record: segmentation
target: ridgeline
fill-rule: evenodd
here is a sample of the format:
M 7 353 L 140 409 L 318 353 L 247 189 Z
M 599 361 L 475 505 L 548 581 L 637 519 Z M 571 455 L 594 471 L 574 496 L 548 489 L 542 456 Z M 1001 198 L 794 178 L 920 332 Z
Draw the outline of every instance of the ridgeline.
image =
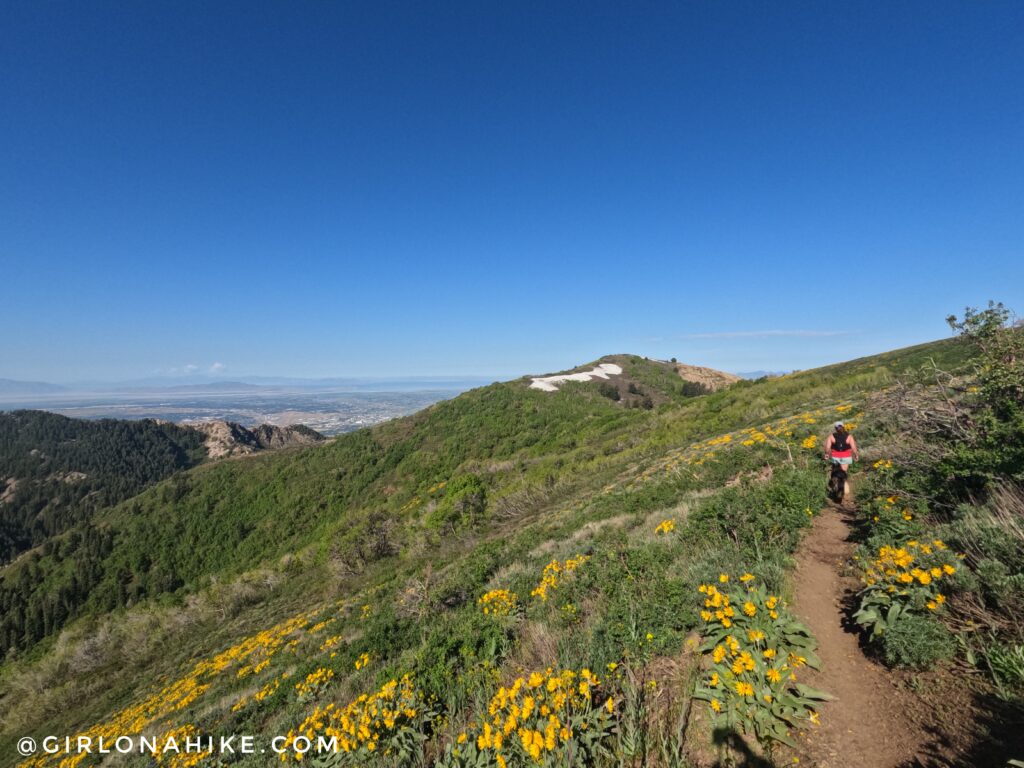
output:
M 835 418 L 846 420 L 866 450 L 857 471 L 853 530 L 864 595 L 874 595 L 871 578 L 889 549 L 942 541 L 896 572 L 941 573 L 900 597 L 905 624 L 892 617 L 888 634 L 864 625 L 867 659 L 910 696 L 910 679 L 962 675 L 956 716 L 935 724 L 946 751 L 971 765 L 1009 758 L 1016 746 L 999 740 L 1016 711 L 1024 667 L 1013 673 L 1024 592 L 1024 539 L 997 535 L 1002 517 L 1020 514 L 1019 476 L 984 463 L 992 424 L 1014 424 L 975 363 L 989 353 L 969 329 L 957 338 L 779 377 L 739 382 L 675 363 L 618 354 L 568 371 L 614 365 L 622 372 L 538 391 L 529 377 L 473 390 L 406 418 L 285 451 L 209 461 L 191 433 L 148 421 L 110 433 L 126 445 L 110 454 L 148 457 L 120 485 L 89 472 L 89 492 L 75 496 L 74 514 L 41 528 L 24 506 L 17 540 L 0 575 L 1 641 L 8 654 L 0 678 L 0 764 L 17 763 L 16 738 L 52 734 L 176 736 L 277 735 L 290 760 L 306 735 L 336 738 L 340 753 L 316 757 L 329 765 L 713 765 L 726 758 L 789 764 L 795 757 L 822 759 L 814 723 L 829 719 L 828 692 L 805 687 L 805 668 L 818 666 L 817 640 L 790 606 L 793 568 L 801 538 L 825 505 L 821 443 Z M 57 447 L 69 444 L 16 424 L 3 434 L 4 478 L 35 471 L 40 497 L 71 487 Z M 921 450 L 922 426 L 957 437 L 953 451 Z M 279 765 L 281 756 L 268 752 L 231 756 L 232 765 Z M 7 469 L 35 450 L 52 458 L 48 470 Z M 921 684 L 912 694 L 923 708 L 951 692 Z M 223 755 L 171 755 L 162 759 L 174 766 L 225 759 Z M 37 755 L 24 765 L 58 765 L 62 756 Z M 135 753 L 117 764 L 147 766 L 153 759 Z M 962 633 L 966 617 L 988 632 Z M 963 706 L 975 716 L 963 727 Z M 994 690 L 1005 704 L 988 705 Z

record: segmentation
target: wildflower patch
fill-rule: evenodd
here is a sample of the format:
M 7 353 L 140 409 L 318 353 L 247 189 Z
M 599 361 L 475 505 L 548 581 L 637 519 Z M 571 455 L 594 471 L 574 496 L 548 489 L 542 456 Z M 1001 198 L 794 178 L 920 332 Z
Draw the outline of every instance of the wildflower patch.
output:
M 809 722 L 818 723 L 817 703 L 831 697 L 798 682 L 797 670 L 806 665 L 817 669 L 816 642 L 808 629 L 794 619 L 779 596 L 771 594 L 747 572 L 739 577 L 737 586 L 720 588 L 714 584 L 703 584 L 698 588 L 704 599 L 701 617 L 704 622 L 702 651 L 710 661 L 707 673 L 696 685 L 694 697 L 708 702 L 716 725 L 750 734 L 769 748 L 774 741 L 794 746 L 791 730 Z M 728 574 L 720 574 L 719 585 L 733 584 Z
M 485 615 L 489 615 L 497 617 L 509 615 L 516 611 L 518 604 L 518 596 L 513 592 L 503 589 L 496 589 L 486 593 L 478 600 L 478 604 Z
M 487 713 L 468 729 L 458 735 L 448 748 L 444 765 L 463 766 L 522 766 L 531 765 L 558 766 L 570 764 L 591 765 L 598 756 L 611 756 L 605 741 L 612 732 L 615 706 L 613 698 L 600 693 L 601 681 L 589 669 L 556 671 L 549 668 L 518 677 L 508 686 L 501 686 L 490 700 Z
M 913 614 L 940 613 L 944 610 L 947 598 L 945 586 L 958 571 L 962 556 L 951 552 L 942 540 L 936 539 L 929 542 L 911 540 L 898 547 L 885 545 L 879 548 L 877 556 L 866 564 L 862 579 L 865 586 L 859 594 L 859 608 L 853 619 L 868 631 L 873 639 L 880 637 L 902 619 Z
M 543 570 L 538 586 L 531 592 L 531 596 L 546 602 L 553 591 L 557 590 L 561 580 L 588 561 L 589 557 L 581 554 L 562 562 L 555 559 L 548 563 Z
M 336 740 L 339 751 L 328 759 L 330 765 L 364 765 L 377 756 L 397 764 L 403 764 L 418 752 L 424 740 L 426 727 L 434 713 L 429 711 L 423 697 L 416 688 L 410 675 L 405 675 L 400 680 L 392 679 L 374 693 L 362 695 L 342 707 L 332 703 L 317 708 L 295 729 L 288 732 L 280 757 L 282 761 L 301 758 L 301 754 L 292 749 L 300 735 L 312 741 L 319 737 Z

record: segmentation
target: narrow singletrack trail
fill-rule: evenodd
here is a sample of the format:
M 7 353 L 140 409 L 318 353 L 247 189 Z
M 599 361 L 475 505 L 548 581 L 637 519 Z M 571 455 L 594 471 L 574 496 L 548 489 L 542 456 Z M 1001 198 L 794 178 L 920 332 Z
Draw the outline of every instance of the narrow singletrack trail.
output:
M 914 762 L 928 739 L 921 726 L 909 717 L 916 699 L 913 695 L 897 687 L 885 669 L 864 656 L 855 633 L 847 629 L 844 603 L 858 586 L 856 580 L 841 576 L 841 571 L 855 547 L 849 540 L 851 514 L 844 508 L 827 507 L 818 516 L 800 548 L 795 578 L 795 613 L 806 623 L 818 640 L 821 669 L 806 672 L 806 683 L 833 695 L 835 699 L 822 705 L 819 727 L 810 729 L 800 745 L 801 764 L 831 768 L 890 768 Z

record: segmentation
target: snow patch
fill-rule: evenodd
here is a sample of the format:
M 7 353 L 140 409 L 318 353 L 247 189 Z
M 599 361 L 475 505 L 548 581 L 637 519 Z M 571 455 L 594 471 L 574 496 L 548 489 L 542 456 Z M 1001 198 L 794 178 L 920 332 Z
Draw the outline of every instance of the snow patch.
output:
M 556 384 L 567 381 L 574 381 L 587 382 L 594 378 L 608 379 L 612 375 L 620 375 L 623 371 L 619 365 L 611 363 L 602 363 L 590 371 L 544 377 L 533 378 L 530 388 L 551 392 L 559 390 Z

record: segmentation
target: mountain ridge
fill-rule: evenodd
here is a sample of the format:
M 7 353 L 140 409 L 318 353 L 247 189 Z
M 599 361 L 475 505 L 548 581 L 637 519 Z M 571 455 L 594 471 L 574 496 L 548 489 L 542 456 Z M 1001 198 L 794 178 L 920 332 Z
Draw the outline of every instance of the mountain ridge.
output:
M 0 395 L 33 395 L 62 393 L 67 391 L 66 387 L 46 382 L 16 380 L 12 379 L 0 378 Z
M 308 427 L 301 425 L 278 426 L 269 424 L 264 424 L 249 428 L 234 422 L 223 420 L 185 423 L 182 424 L 206 435 L 204 446 L 210 459 L 217 459 L 229 456 L 250 455 L 259 451 L 272 450 L 311 444 L 325 440 L 324 436 Z
M 601 388 L 606 382 L 569 382 L 556 393 L 530 391 L 528 377 L 477 388 L 414 414 L 317 444 L 282 453 L 258 451 L 229 462 L 213 461 L 161 482 L 130 500 L 98 512 L 94 524 L 102 530 L 117 530 L 113 551 L 104 547 L 68 555 L 91 575 L 88 590 L 79 582 L 79 609 L 103 610 L 148 596 L 200 587 L 208 574 L 223 569 L 234 574 L 271 553 L 278 556 L 341 529 L 356 561 L 367 562 L 378 557 L 355 543 L 359 536 L 376 527 L 376 514 L 404 515 L 433 499 L 417 495 L 417 489 L 443 482 L 460 472 L 478 475 L 504 489 L 489 493 L 496 504 L 519 507 L 519 497 L 550 500 L 552 491 L 544 488 L 552 476 L 564 475 L 567 463 L 595 461 L 585 442 L 642 428 L 654 446 L 666 438 L 661 433 L 695 434 L 672 417 L 715 402 L 727 413 L 744 403 L 746 386 L 789 388 L 815 374 L 810 372 L 760 384 L 741 380 L 711 394 L 682 381 L 671 364 L 632 355 L 610 355 L 624 367 L 614 392 Z M 918 361 L 923 351 L 950 349 L 949 343 L 938 342 L 819 369 L 838 372 L 887 358 Z M 288 477 L 289 501 L 285 506 L 260 491 L 268 461 Z M 421 524 L 460 527 L 470 518 L 437 514 Z M 135 573 L 133 591 L 125 592 L 118 584 L 122 570 Z M 163 543 L 141 560 L 135 552 Z M 0 572 L 0 591 L 14 576 Z M 92 563 L 98 556 L 108 563 L 100 572 Z M 183 554 L 183 531 L 194 544 Z M 353 515 L 359 522 L 338 522 L 342 517 Z M 66 575 L 73 567 L 67 563 L 59 568 Z
M 5 588 L 32 580 L 66 590 L 61 574 L 95 572 L 98 576 L 62 632 L 14 655 L 7 681 L 0 675 L 0 719 L 11 723 L 0 735 L 0 748 L 20 733 L 92 731 L 120 716 L 119 703 L 154 693 L 143 727 L 160 731 L 192 722 L 204 732 L 288 732 L 313 705 L 344 702 L 408 671 L 449 717 L 467 728 L 466 713 L 443 697 L 460 680 L 548 667 L 606 670 L 651 655 L 685 665 L 679 650 L 696 624 L 696 586 L 745 567 L 779 590 L 787 561 L 822 492 L 817 448 L 834 414 L 842 414 L 871 451 L 893 401 L 878 396 L 889 388 L 927 380 L 936 365 L 957 372 L 972 356 L 971 348 L 951 339 L 762 381 L 739 381 L 713 392 L 687 396 L 674 369 L 627 355 L 622 372 L 658 404 L 629 408 L 600 390 L 605 381 L 568 382 L 555 393 L 530 389 L 528 377 L 481 387 L 408 416 L 323 443 L 198 465 L 102 512 L 87 536 L 108 535 L 110 544 L 99 559 L 82 558 L 61 538 L 49 552 L 0 572 Z M 106 698 L 67 708 L 51 692 L 80 690 L 88 682 L 74 671 L 85 648 L 91 649 L 90 674 L 104 674 Z M 507 619 L 484 614 L 479 605 L 507 592 L 518 604 Z M 170 684 L 201 693 L 181 706 L 159 692 Z M 552 574 L 558 575 L 550 602 L 534 595 Z M 11 698 L 31 680 L 40 688 L 29 697 Z M 658 686 L 675 691 L 684 682 L 659 676 Z M 202 668 L 229 670 L 191 675 L 198 658 Z M 32 659 L 54 659 L 44 671 Z M 459 689 L 462 703 L 477 694 Z M 427 739 L 450 738 L 426 729 Z M 282 633 L 279 645 L 260 645 Z M 98 647 L 96 637 L 119 638 Z M 309 679 L 310 693 L 295 695 Z

